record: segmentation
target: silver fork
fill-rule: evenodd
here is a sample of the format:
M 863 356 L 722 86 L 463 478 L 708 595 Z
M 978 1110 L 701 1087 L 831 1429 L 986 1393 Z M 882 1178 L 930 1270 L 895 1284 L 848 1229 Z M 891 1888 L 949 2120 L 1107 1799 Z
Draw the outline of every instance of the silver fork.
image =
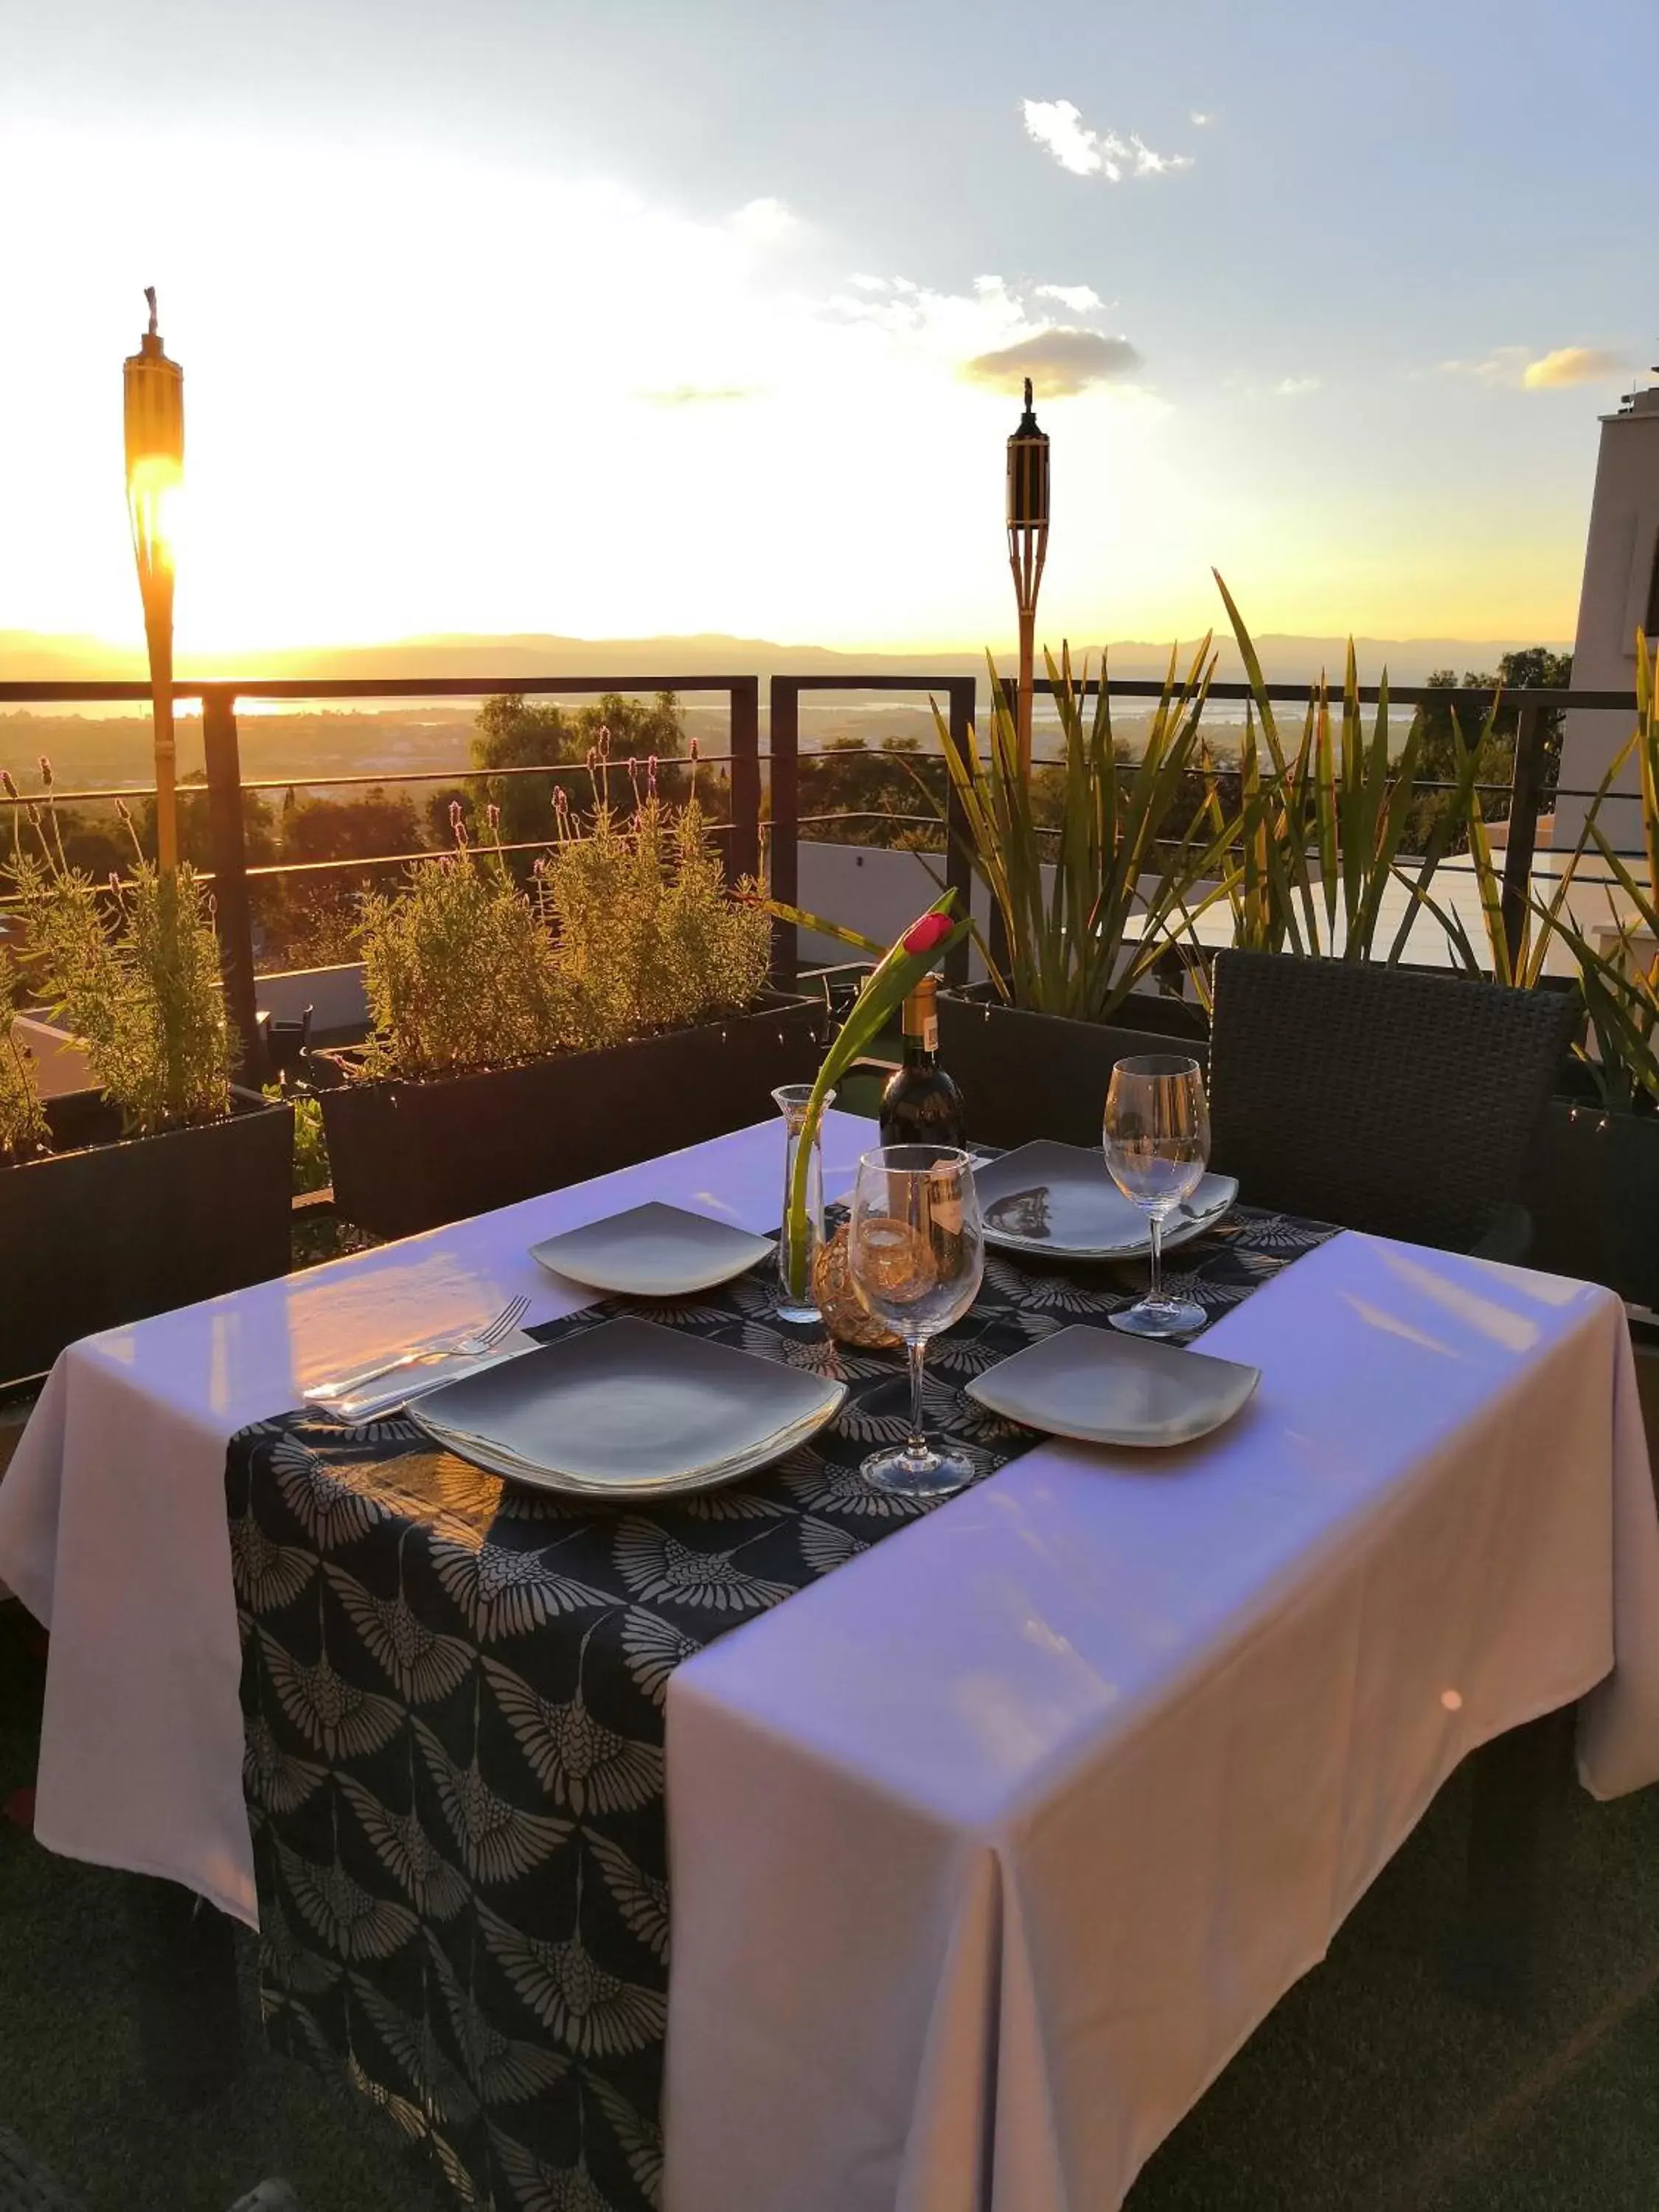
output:
M 522 1295 L 516 1297 L 483 1328 L 454 1338 L 429 1340 L 386 1361 L 313 1387 L 304 1394 L 308 1401 L 328 1403 L 351 1395 L 368 1383 L 402 1369 L 431 1358 L 481 1356 L 496 1348 L 517 1327 L 530 1305 L 529 1297 Z

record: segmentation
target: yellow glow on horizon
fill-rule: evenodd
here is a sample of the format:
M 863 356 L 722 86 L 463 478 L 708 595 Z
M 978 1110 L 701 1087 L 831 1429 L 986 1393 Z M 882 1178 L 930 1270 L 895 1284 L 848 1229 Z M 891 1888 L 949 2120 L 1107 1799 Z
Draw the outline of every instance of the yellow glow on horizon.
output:
M 123 508 L 119 374 L 144 282 L 161 284 L 170 353 L 185 366 L 191 484 L 179 528 L 176 633 L 181 668 L 191 658 L 469 634 L 621 638 L 705 634 L 884 651 L 1001 647 L 1013 629 L 1001 516 L 1003 446 L 1017 407 L 963 380 L 961 364 L 1032 329 L 1030 297 L 986 282 L 962 293 L 851 294 L 795 259 L 804 228 L 769 201 L 718 219 L 687 216 L 610 184 L 172 133 L 143 143 L 46 132 L 0 144 L 0 198 L 31 211 L 9 242 L 8 291 L 28 343 L 0 349 L 0 420 L 28 426 L 8 458 L 8 531 L 0 536 L 0 628 L 139 641 L 143 630 Z M 1257 632 L 1557 637 L 1571 631 L 1580 548 L 1517 502 L 1515 517 L 1395 517 L 1385 530 L 1280 492 L 1218 412 L 1200 459 L 1191 416 L 1152 389 L 1115 386 L 1039 404 L 1054 442 L 1054 520 L 1038 624 L 1044 640 L 1193 638 L 1221 617 L 1208 568 L 1221 568 Z

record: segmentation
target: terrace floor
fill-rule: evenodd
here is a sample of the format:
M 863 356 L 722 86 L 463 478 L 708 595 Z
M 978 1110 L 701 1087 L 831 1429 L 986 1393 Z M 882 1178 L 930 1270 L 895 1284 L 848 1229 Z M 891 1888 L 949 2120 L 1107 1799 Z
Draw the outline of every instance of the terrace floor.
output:
M 1449 1986 L 1443 1960 L 1459 1902 L 1468 1800 L 1460 1775 L 1352 1916 L 1324 1965 L 1294 1989 L 1152 2162 L 1133 2192 L 1128 2212 L 1652 2212 L 1659 2189 L 1659 1788 L 1604 1807 L 1574 1791 L 1559 1892 L 1554 1966 L 1534 2014 L 1522 2021 L 1483 2008 Z M 0 1601 L 0 2125 L 10 2127 L 95 2212 L 222 2212 L 266 2174 L 285 2175 L 307 2212 L 448 2212 L 441 2186 L 364 2104 L 342 2104 L 305 2069 L 264 2051 L 253 2024 L 251 1944 L 243 1957 L 250 2064 L 234 2093 L 193 2119 L 172 2118 L 148 2099 L 140 2068 L 125 1877 L 52 1856 L 34 1844 L 18 1798 L 34 1776 L 46 1639 L 19 1604 Z M 0 1408 L 0 1468 L 14 1439 L 17 1408 Z M 1644 1395 L 1659 1379 L 1659 1364 L 1643 1360 Z

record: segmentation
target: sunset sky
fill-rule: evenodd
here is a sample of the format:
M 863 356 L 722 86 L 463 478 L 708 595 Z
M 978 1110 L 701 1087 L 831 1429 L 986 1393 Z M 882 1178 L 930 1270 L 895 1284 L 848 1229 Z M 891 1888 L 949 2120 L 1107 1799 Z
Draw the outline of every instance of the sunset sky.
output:
M 159 286 L 164 337 L 187 372 L 188 489 L 178 611 L 181 653 L 533 630 L 606 638 L 709 630 L 872 649 L 1001 643 L 1012 628 L 1001 532 L 1001 450 L 1027 367 L 1054 445 L 1054 521 L 1041 630 L 1081 638 L 1189 635 L 1217 617 L 1208 567 L 1223 568 L 1258 629 L 1554 639 L 1571 635 L 1599 415 L 1653 359 L 1650 0 L 1283 0 L 1161 8 L 1093 0 L 996 10 L 955 0 L 0 0 L 0 435 L 5 452 L 0 629 L 139 635 L 120 480 L 120 362 L 143 326 L 142 285 Z

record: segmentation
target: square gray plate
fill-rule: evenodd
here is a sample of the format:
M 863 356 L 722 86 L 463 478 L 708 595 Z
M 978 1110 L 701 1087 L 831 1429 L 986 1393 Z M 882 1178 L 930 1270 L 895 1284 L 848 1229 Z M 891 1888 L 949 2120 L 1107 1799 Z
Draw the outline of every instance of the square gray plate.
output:
M 1150 1249 L 1146 1216 L 1120 1193 L 1108 1173 L 1101 1150 L 1036 1139 L 975 1169 L 987 1246 L 1025 1253 L 1042 1253 L 1088 1260 L 1118 1259 L 1146 1254 Z M 1197 1237 L 1223 1218 L 1238 1195 L 1236 1178 L 1205 1174 L 1185 1208 L 1167 1220 L 1163 1243 L 1166 1252 Z
M 774 1255 L 775 1241 L 664 1203 L 653 1201 L 550 1237 L 531 1248 L 531 1256 L 550 1271 L 592 1288 L 623 1295 L 664 1297 L 684 1297 L 721 1285 Z
M 993 1411 L 1049 1433 L 1103 1444 L 1164 1447 L 1188 1443 L 1224 1425 L 1247 1403 L 1261 1380 L 1260 1370 L 1160 1342 L 1075 1324 L 1049 1335 L 968 1382 L 967 1394 Z
M 641 1498 L 709 1487 L 767 1464 L 817 1432 L 839 1409 L 847 1385 L 756 1355 L 628 1316 L 612 1320 L 430 1393 L 409 1407 L 409 1416 L 437 1441 L 477 1463 L 544 1488 Z

